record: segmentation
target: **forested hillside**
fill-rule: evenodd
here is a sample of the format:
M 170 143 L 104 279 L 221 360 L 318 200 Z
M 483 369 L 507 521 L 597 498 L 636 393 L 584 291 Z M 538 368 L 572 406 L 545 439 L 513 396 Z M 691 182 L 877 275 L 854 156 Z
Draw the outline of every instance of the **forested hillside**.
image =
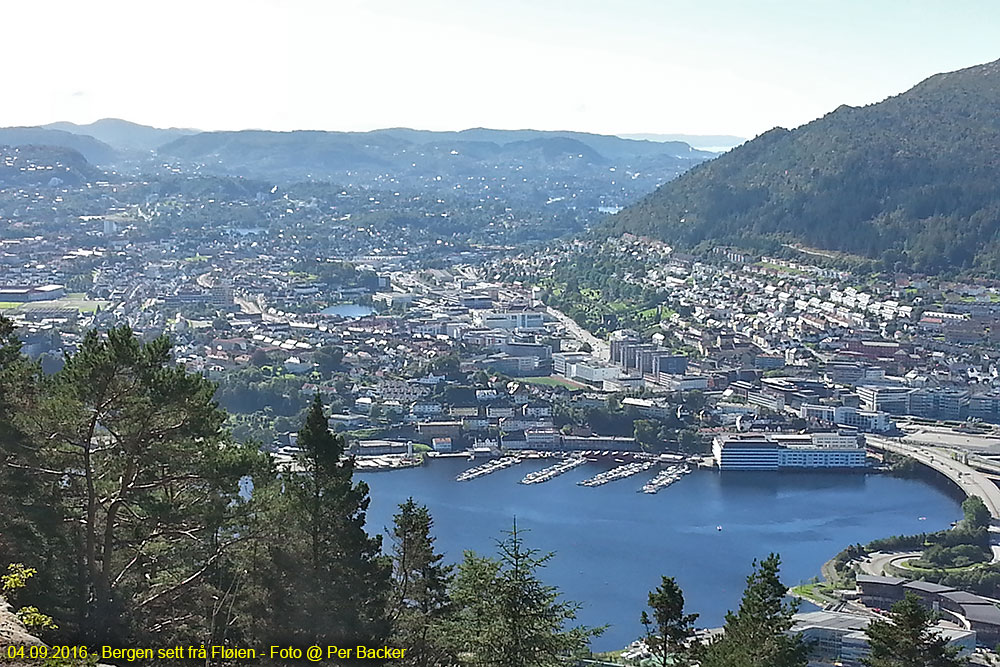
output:
M 55 146 L 26 145 L 20 146 L 5 146 L 0 140 L 0 187 L 55 186 L 66 184 L 74 185 L 101 177 L 102 172 L 87 161 L 83 155 L 74 149 Z
M 48 146 L 76 151 L 93 164 L 109 165 L 115 162 L 119 157 L 115 150 L 110 146 L 90 136 L 75 134 L 61 130 L 36 127 L 7 127 L 0 129 L 0 145 L 17 146 Z
M 90 136 L 120 151 L 151 151 L 164 144 L 183 136 L 197 133 L 199 130 L 174 128 L 161 128 L 151 127 L 119 119 L 106 118 L 87 124 L 77 124 L 69 122 L 57 122 L 42 126 L 46 129 L 58 130 L 78 135 Z
M 996 149 L 1000 142 L 1000 61 L 930 77 L 905 93 L 862 108 L 843 106 L 813 122 L 791 131 L 778 127 L 712 161 L 697 166 L 607 222 L 607 231 L 648 235 L 689 248 L 702 243 L 729 243 L 759 247 L 790 241 L 879 259 L 882 268 L 907 267 L 920 271 L 963 270 L 994 273 L 1000 266 L 1000 197 L 996 196 L 1000 165 Z

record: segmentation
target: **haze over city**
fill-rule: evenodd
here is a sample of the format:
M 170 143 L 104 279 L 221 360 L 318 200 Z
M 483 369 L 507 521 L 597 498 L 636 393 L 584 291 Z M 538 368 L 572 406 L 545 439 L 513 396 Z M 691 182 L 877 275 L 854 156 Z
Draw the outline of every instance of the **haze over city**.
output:
M 85 123 L 108 116 L 161 127 L 190 127 L 207 130 L 274 129 L 366 130 L 399 126 L 451 131 L 468 127 L 525 128 L 616 133 L 731 134 L 750 138 L 775 126 L 795 127 L 843 104 L 866 105 L 899 93 L 931 74 L 992 60 L 1000 7 L 991 1 L 923 2 L 888 1 L 800 2 L 787 1 L 699 3 L 651 0 L 561 2 L 516 0 L 505 2 L 438 0 L 238 1 L 139 3 L 122 0 L 99 4 L 59 0 L 41 3 L 11 3 L 5 6 L 5 46 L 26 65 L 7 71 L 0 125 L 34 125 L 63 120 Z

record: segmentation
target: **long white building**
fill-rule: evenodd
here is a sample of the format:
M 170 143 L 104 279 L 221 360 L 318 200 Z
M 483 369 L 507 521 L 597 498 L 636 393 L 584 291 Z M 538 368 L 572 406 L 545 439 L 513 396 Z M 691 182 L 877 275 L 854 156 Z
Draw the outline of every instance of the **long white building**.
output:
M 798 434 L 741 433 L 718 435 L 713 442 L 713 452 L 719 470 L 770 470 L 816 468 L 839 469 L 863 468 L 867 466 L 866 450 L 854 432 L 831 432 L 827 433 Z
M 512 330 L 517 329 L 539 329 L 544 327 L 544 313 L 532 311 L 505 311 L 483 310 L 473 314 L 473 321 L 479 326 L 494 329 Z

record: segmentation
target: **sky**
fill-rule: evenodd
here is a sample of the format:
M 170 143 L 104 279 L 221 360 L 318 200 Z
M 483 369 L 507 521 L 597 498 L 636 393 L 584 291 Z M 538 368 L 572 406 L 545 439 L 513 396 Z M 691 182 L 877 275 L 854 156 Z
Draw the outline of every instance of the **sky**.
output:
M 474 127 L 574 130 L 612 134 L 639 133 L 731 134 L 751 138 L 775 126 L 796 127 L 844 104 L 863 105 L 900 93 L 932 74 L 1000 59 L 1000 3 L 993 0 L 483 0 L 5 0 L 2 35 L 6 66 L 0 87 L 0 126 L 41 124 L 61 120 L 84 123 L 111 116 L 160 127 L 189 127 L 207 130 L 260 129 L 367 130 L 390 126 L 450 131 Z

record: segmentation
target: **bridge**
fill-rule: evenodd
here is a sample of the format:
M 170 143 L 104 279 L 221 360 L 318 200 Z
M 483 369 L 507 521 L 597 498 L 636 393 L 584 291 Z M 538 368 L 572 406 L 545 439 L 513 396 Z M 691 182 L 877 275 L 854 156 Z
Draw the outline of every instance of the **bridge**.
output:
M 866 443 L 869 447 L 907 456 L 941 473 L 958 486 L 967 496 L 974 495 L 981 498 L 990 512 L 995 524 L 1000 522 L 1000 490 L 994 482 L 983 473 L 951 457 L 949 451 L 927 446 L 908 443 L 897 440 L 871 435 L 866 435 Z

